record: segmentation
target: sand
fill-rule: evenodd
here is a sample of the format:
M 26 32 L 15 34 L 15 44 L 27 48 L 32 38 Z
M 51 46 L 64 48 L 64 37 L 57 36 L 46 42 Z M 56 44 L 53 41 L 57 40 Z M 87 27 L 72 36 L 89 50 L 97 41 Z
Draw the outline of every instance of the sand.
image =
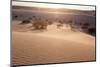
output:
M 14 23 L 13 25 L 12 38 L 12 61 L 13 65 L 19 65 L 36 64 L 41 64 L 52 63 L 69 62 L 84 61 L 88 61 L 95 60 L 95 37 L 92 36 L 82 32 L 74 32 L 70 30 L 70 28 L 69 27 L 66 31 L 65 27 L 61 28 L 62 29 L 57 29 L 55 25 L 53 25 L 49 26 L 47 30 L 42 32 L 43 31 L 33 31 L 31 27 L 30 29 L 27 24 L 27 26 L 23 25 L 25 26 L 18 25 Z M 29 29 L 26 28 L 28 27 Z M 31 26 L 30 24 L 29 26 Z

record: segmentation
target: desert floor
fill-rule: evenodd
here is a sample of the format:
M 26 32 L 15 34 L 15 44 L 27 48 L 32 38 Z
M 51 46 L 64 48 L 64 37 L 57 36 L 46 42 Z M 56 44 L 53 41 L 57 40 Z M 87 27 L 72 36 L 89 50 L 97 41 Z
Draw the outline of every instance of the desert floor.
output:
M 74 32 L 76 31 L 72 31 L 71 32 L 70 27 L 66 28 L 64 26 L 60 29 L 56 28 L 56 26 L 55 24 L 51 25 L 48 26 L 47 30 L 43 31 L 37 31 L 32 29 L 31 24 L 23 25 L 19 25 L 17 21 L 14 21 L 14 23 L 12 23 L 12 31 L 13 29 L 12 34 L 12 61 L 13 65 L 19 65 L 36 64 L 41 64 L 52 63 L 69 62 L 84 61 L 88 61 L 95 60 L 95 37 L 78 31 Z

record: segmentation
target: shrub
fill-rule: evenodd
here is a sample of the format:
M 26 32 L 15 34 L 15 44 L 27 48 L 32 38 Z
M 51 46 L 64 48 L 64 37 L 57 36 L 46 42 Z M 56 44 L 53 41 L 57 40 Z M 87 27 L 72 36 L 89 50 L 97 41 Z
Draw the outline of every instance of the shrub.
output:
M 35 29 L 47 29 L 47 27 L 48 23 L 46 22 L 40 21 L 36 21 L 32 23 L 32 25 L 34 28 Z
M 90 28 L 87 30 L 89 31 L 87 32 L 91 34 L 96 32 L 96 28 Z
M 69 19 L 68 24 L 72 24 L 73 22 L 74 21 L 70 20 Z
M 48 21 L 49 26 L 50 25 L 54 23 L 52 21 Z
M 84 29 L 88 29 L 89 25 L 89 23 L 84 23 L 84 25 L 83 23 L 81 28 Z
M 27 24 L 32 22 L 29 20 L 24 20 L 20 23 L 23 24 Z
M 15 15 L 14 18 L 17 18 L 19 16 Z
M 63 26 L 60 22 L 58 25 L 57 23 L 57 28 L 59 28 Z

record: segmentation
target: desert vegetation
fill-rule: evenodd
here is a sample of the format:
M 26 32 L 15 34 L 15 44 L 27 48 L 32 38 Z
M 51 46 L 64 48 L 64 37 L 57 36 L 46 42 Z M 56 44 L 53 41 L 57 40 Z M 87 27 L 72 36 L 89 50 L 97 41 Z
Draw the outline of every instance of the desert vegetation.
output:
M 14 18 L 17 18 L 19 16 L 15 15 Z
M 69 25 L 70 25 L 71 30 L 74 31 L 76 30 L 74 29 L 78 26 L 76 25 L 75 24 L 72 20 L 70 20 L 66 23 Z
M 59 29 L 64 25 L 62 23 L 58 23 L 57 26 L 58 30 Z
M 88 33 L 92 35 L 96 35 L 96 28 L 94 27 L 90 27 L 92 28 L 88 28 Z
M 33 22 L 32 25 L 34 28 L 35 29 L 47 29 L 48 23 L 44 21 L 37 20 Z
M 24 20 L 19 24 L 28 24 L 32 22 L 29 20 Z
M 83 23 L 85 24 L 82 24 L 81 29 L 84 31 L 82 32 L 86 32 L 87 34 L 89 25 L 88 23 Z
M 49 20 L 48 19 L 48 23 L 49 25 L 53 24 L 53 22 Z

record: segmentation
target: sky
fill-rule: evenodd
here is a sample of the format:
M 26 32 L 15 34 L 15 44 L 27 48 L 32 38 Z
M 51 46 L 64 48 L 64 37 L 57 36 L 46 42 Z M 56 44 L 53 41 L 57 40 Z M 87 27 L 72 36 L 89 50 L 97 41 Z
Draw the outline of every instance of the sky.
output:
M 18 2 L 14 1 L 13 0 L 12 5 L 23 6 L 36 7 L 50 8 L 57 8 L 55 9 L 62 8 L 67 8 L 72 9 L 85 10 L 95 10 L 95 7 L 91 6 L 86 6 L 72 5 L 68 5 L 58 4 L 54 4 L 40 3 L 26 2 L 20 2 L 16 1 Z M 95 5 L 95 0 L 21 0 L 24 1 L 35 1 L 48 2 L 52 2 L 61 3 L 65 3 L 78 4 L 82 4 L 91 5 Z

